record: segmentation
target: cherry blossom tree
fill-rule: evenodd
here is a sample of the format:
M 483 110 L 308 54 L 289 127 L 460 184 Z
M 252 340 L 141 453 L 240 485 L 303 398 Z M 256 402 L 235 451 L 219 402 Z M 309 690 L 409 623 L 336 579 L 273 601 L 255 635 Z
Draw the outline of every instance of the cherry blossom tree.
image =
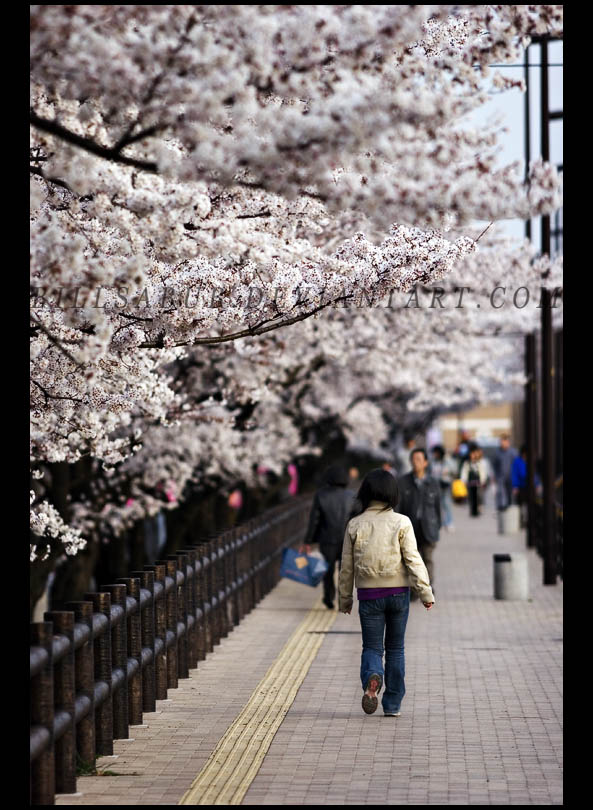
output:
M 560 286 L 561 267 L 475 227 L 475 221 L 549 214 L 560 205 L 560 183 L 554 167 L 536 161 L 525 174 L 521 165 L 497 167 L 497 129 L 473 130 L 464 120 L 485 99 L 489 64 L 517 59 L 532 34 L 562 32 L 562 6 L 33 6 L 31 12 L 31 361 L 32 559 L 75 553 L 107 526 L 116 534 L 164 508 L 174 508 L 198 485 L 254 484 L 258 463 L 280 470 L 296 453 L 317 451 L 306 439 L 308 428 L 321 418 L 334 418 L 349 438 L 380 442 L 386 435 L 390 400 L 404 391 L 409 410 L 439 407 L 494 395 L 502 379 L 521 379 L 515 343 L 499 336 L 531 329 L 539 310 L 492 306 L 493 287 Z M 76 464 L 89 458 L 93 480 L 85 493 L 60 510 L 47 499 L 47 470 L 56 463 Z M 410 308 L 408 295 L 440 285 L 452 296 L 466 281 L 485 306 Z M 510 83 L 496 76 L 493 83 L 505 91 Z

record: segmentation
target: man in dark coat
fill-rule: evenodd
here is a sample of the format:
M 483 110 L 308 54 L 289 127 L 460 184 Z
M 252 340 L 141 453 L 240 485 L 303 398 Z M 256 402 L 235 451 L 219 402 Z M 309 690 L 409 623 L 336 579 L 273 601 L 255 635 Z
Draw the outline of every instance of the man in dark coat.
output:
M 400 495 L 397 511 L 409 517 L 411 521 L 416 539 L 418 550 L 427 568 L 431 584 L 434 582 L 433 557 L 434 548 L 439 539 L 439 533 L 441 525 L 440 492 L 439 482 L 427 473 L 428 461 L 426 450 L 422 448 L 415 448 L 410 455 L 410 460 L 412 464 L 412 471 L 402 476 L 398 480 Z
M 309 519 L 308 529 L 301 550 L 309 551 L 309 545 L 318 541 L 321 552 L 328 564 L 328 570 L 324 577 L 324 605 L 333 610 L 335 594 L 334 574 L 336 562 L 340 562 L 345 530 L 354 498 L 354 493 L 346 487 L 349 479 L 346 469 L 338 465 L 332 465 L 325 473 L 326 484 L 315 493 Z
M 498 510 L 505 510 L 513 501 L 513 493 L 512 474 L 513 464 L 516 457 L 515 451 L 511 448 L 509 435 L 502 435 L 500 438 L 500 444 L 492 463 L 493 470 L 496 483 L 496 506 Z

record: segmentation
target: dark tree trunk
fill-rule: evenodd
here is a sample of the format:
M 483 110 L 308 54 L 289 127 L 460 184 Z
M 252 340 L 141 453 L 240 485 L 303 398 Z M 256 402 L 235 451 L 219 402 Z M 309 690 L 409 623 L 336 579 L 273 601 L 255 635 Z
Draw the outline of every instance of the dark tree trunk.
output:
M 33 614 L 35 606 L 44 593 L 49 575 L 54 569 L 56 561 L 55 555 L 46 561 L 36 560 L 30 565 L 30 621 L 33 621 Z
M 213 533 L 224 527 L 217 524 L 215 513 L 215 505 L 216 493 L 209 493 L 195 496 L 176 509 L 166 513 L 167 529 L 167 540 L 165 548 L 162 553 L 165 555 L 174 553 L 178 549 L 187 544 L 193 543 L 209 534 Z
M 148 562 L 145 557 L 145 544 L 144 521 L 140 519 L 129 533 L 130 537 L 130 570 L 141 570 L 144 564 Z
M 36 544 L 43 549 L 47 543 L 53 548 L 49 558 L 45 561 L 35 560 L 30 566 L 30 620 L 32 620 L 35 606 L 39 599 L 43 596 L 50 573 L 56 570 L 56 578 L 58 569 L 67 565 L 70 558 L 56 569 L 56 562 L 62 553 L 59 542 L 52 538 L 42 538 L 32 535 L 31 542 Z M 49 475 L 49 484 L 47 496 L 47 500 L 53 504 L 64 521 L 68 523 L 69 509 L 68 497 L 70 485 L 70 465 L 66 462 L 57 462 L 48 465 Z
M 223 531 L 236 523 L 237 511 L 230 507 L 227 498 L 215 494 L 214 499 L 213 507 L 215 528 L 214 531 Z
M 127 531 L 117 537 L 110 537 L 108 543 L 101 543 L 97 559 L 95 574 L 96 580 L 98 585 L 105 585 L 115 583 L 116 579 L 121 577 L 125 577 L 130 569 L 130 561 L 128 552 L 129 532 Z
M 99 553 L 99 542 L 89 539 L 86 548 L 80 551 L 75 555 L 66 559 L 60 566 L 56 568 L 55 577 L 51 590 L 50 599 L 50 610 L 62 610 L 67 601 L 79 601 L 83 599 L 84 593 L 91 590 L 91 579 Z
M 48 499 L 55 507 L 64 521 L 68 523 L 70 508 L 69 509 L 68 497 L 70 486 L 70 465 L 66 462 L 57 462 L 49 465 L 51 478 L 51 485 L 49 489 Z

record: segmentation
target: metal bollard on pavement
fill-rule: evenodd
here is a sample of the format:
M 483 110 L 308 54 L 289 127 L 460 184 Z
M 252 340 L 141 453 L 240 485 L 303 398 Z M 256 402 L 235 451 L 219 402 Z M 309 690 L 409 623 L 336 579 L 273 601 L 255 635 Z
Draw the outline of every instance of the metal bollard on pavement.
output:
M 520 521 L 520 507 L 515 504 L 511 504 L 506 509 L 497 511 L 498 525 L 498 534 L 510 534 L 517 533 L 521 530 Z
M 494 570 L 494 598 L 502 600 L 521 600 L 526 601 L 528 597 L 528 569 L 526 554 L 513 552 L 512 554 L 493 554 Z

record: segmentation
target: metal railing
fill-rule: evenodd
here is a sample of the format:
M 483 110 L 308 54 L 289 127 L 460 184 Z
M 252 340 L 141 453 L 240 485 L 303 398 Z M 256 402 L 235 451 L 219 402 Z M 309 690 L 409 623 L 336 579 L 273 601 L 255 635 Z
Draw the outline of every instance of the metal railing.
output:
M 30 672 L 30 804 L 54 804 L 55 793 L 76 793 L 77 765 L 94 767 L 96 756 L 113 754 L 113 739 L 129 739 L 129 725 L 141 725 L 143 712 L 156 711 L 156 700 L 167 699 L 167 690 L 178 686 L 178 679 L 184 679 L 279 581 L 282 550 L 302 541 L 307 523 L 311 496 L 300 496 L 238 526 L 202 541 L 101 588 L 99 593 L 86 593 L 83 601 L 66 603 L 69 610 L 45 612 L 43 622 L 31 623 Z

